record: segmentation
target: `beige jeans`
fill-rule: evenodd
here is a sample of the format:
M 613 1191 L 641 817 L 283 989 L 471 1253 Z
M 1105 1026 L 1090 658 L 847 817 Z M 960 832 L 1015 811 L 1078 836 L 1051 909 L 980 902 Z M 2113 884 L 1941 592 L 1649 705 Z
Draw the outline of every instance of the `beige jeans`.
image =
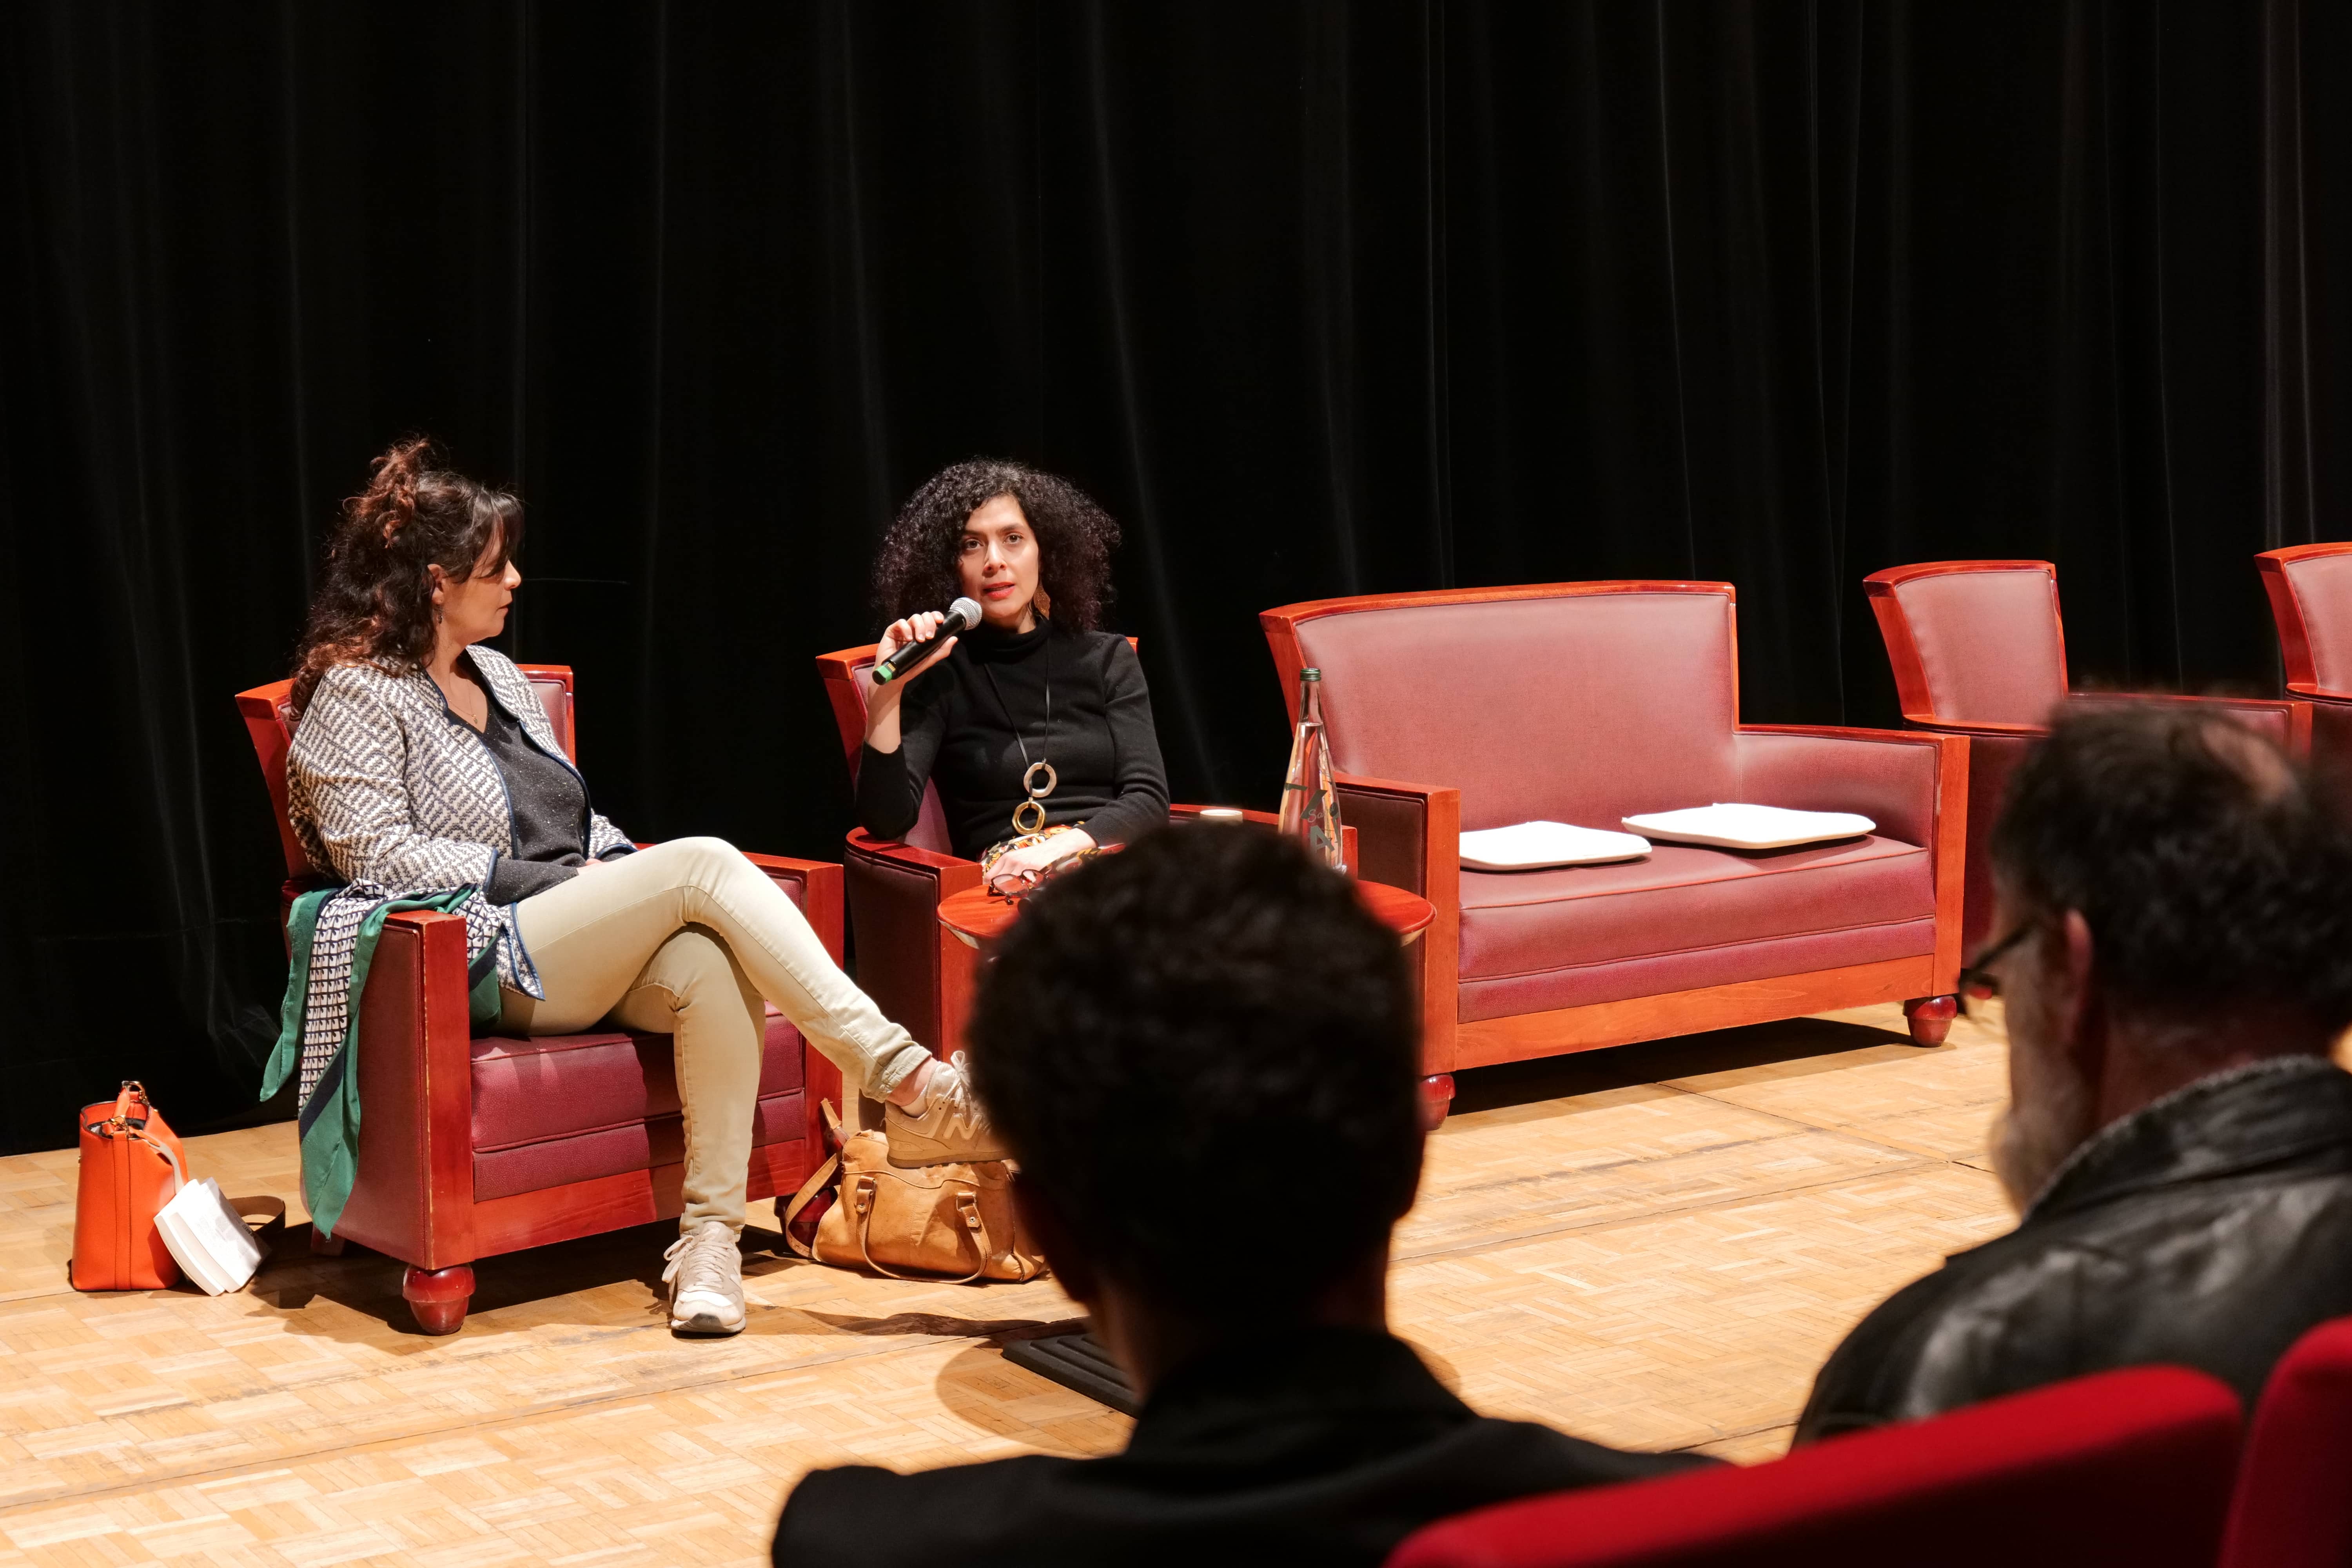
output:
M 716 1218 L 740 1230 L 745 1218 L 747 1173 L 765 1030 L 764 1002 L 772 1003 L 844 1075 L 846 1092 L 884 1098 L 929 1055 L 903 1028 L 887 1019 L 834 963 L 795 904 L 731 845 L 708 837 L 673 840 L 636 851 L 516 904 L 518 931 L 542 983 L 543 1001 L 502 987 L 502 1028 L 530 1035 L 578 1033 L 599 1024 L 672 1035 L 685 1141 L 682 1232 Z

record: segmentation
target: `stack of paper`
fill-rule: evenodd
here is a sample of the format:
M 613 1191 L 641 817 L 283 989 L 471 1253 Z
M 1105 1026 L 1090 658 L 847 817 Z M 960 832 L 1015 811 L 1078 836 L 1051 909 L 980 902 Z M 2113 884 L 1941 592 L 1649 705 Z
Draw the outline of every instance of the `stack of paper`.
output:
M 218 1295 L 239 1289 L 254 1277 L 261 1258 L 261 1249 L 247 1222 L 229 1205 L 213 1177 L 187 1183 L 157 1215 L 157 1227 L 184 1272 L 209 1294 Z
M 1461 864 L 1474 869 L 1501 871 L 1635 859 L 1650 852 L 1649 841 L 1633 834 L 1593 829 L 1545 820 L 1538 820 L 1496 828 L 1461 833 L 1459 841 Z

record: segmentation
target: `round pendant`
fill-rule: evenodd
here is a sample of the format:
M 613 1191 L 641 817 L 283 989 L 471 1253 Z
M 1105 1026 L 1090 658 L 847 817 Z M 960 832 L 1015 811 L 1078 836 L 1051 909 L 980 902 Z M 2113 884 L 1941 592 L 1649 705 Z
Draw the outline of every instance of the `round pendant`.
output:
M 1017 833 L 1024 836 L 1034 834 L 1042 830 L 1046 822 L 1046 811 L 1039 800 L 1034 797 L 1022 802 L 1012 814 L 1012 822 Z
M 1057 773 L 1049 762 L 1041 760 L 1030 765 L 1024 774 L 1024 789 L 1034 802 L 1052 794 L 1058 783 Z M 1035 781 L 1040 769 L 1045 773 L 1045 781 L 1041 787 Z

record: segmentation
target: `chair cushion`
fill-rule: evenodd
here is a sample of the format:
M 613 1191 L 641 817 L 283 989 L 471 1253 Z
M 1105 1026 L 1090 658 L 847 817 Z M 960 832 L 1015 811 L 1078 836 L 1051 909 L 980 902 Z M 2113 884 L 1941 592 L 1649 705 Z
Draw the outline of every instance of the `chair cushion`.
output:
M 2307 642 L 2313 663 L 2313 679 L 2319 687 L 2338 690 L 2352 689 L 2352 553 L 2307 557 L 2284 563 L 2285 574 L 2303 613 Z
M 671 1036 L 627 1031 L 602 1031 L 577 1035 L 521 1037 L 486 1036 L 472 1040 L 473 1131 L 477 1201 L 677 1160 L 682 1152 Z M 800 1092 L 803 1083 L 803 1042 L 798 1031 L 771 1006 L 758 1094 L 754 1145 L 804 1137 Z
M 1617 1000 L 1933 952 L 1935 889 L 1926 849 L 1873 834 L 1863 838 L 1752 854 L 1661 843 L 1645 860 L 1515 873 L 1462 872 L 1460 1012 L 1464 1021 Z

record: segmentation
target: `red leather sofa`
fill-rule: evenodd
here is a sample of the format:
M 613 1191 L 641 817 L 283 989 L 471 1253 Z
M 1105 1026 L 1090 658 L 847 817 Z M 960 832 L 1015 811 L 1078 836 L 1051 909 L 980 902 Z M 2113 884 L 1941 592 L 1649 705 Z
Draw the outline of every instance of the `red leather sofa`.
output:
M 1987 844 L 2010 776 L 2061 704 L 2161 703 L 2195 705 L 2234 717 L 2300 758 L 2309 751 L 2313 710 L 2306 701 L 2112 692 L 2070 693 L 2053 565 L 2042 561 L 1984 560 L 1928 563 L 1890 568 L 1867 576 L 1864 586 L 1885 639 L 1905 720 L 1921 730 L 1969 737 L 1971 743 L 1964 940 L 1971 951 L 1989 939 L 1993 899 Z
M 2310 704 L 2310 759 L 2320 778 L 2344 810 L 2352 814 L 2352 542 L 2326 542 L 2261 552 L 2254 559 L 2273 615 L 2288 698 Z
M 386 921 L 363 993 L 356 1047 L 363 1119 L 354 1187 L 328 1251 L 352 1241 L 408 1263 L 403 1293 L 427 1333 L 456 1332 L 474 1289 L 473 1261 L 510 1251 L 673 1217 L 682 1212 L 682 1129 L 669 1036 L 615 1031 L 519 1038 L 469 1034 L 465 923 L 458 916 L 412 910 Z M 821 1100 L 840 1098 L 839 1072 L 771 1007 L 758 1099 L 749 1194 L 753 1200 L 795 1190 L 824 1156 Z M 282 903 L 320 882 L 289 820 L 286 759 L 292 733 L 286 681 L 237 694 L 279 826 L 289 876 Z M 823 862 L 750 856 L 803 910 L 837 963 L 842 956 L 841 868 Z M 577 758 L 572 672 L 567 666 L 521 665 L 567 752 Z
M 1916 1039 L 1933 1045 L 1948 1030 L 1958 965 L 1959 861 L 1968 766 L 1966 742 L 1910 732 L 1739 724 L 1734 590 L 1727 584 L 1636 580 L 1346 597 L 1281 606 L 1260 617 L 1294 713 L 1299 668 L 1318 667 L 1344 819 L 1360 835 L 1359 875 L 1422 893 L 1438 911 L 1424 942 L 1424 1060 L 1430 1074 L 1887 1001 L 1906 1002 Z M 1540 818 L 1614 829 L 1622 816 L 1731 801 L 1864 813 L 1878 825 L 1866 838 L 1753 855 L 1662 843 L 1643 861 L 1515 873 L 1465 871 L 1459 863 L 1458 832 Z
M 1933 1419 L 1841 1437 L 1756 1467 L 1728 1467 L 1530 1500 L 1440 1521 L 1406 1539 L 1387 1561 L 1390 1568 L 1820 1568 L 1899 1563 L 1907 1568 L 2078 1568 L 2095 1563 L 2142 1568 L 2210 1568 L 2221 1536 L 2240 1439 L 2236 1396 L 2216 1379 L 2182 1368 L 2149 1367 L 2102 1373 L 2000 1399 Z

